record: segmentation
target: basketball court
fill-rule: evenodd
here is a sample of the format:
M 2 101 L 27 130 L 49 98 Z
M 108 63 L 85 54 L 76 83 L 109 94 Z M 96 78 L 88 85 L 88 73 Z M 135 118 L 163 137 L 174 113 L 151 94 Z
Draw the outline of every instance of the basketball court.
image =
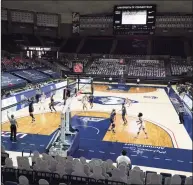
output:
M 71 114 L 72 118 L 71 123 L 72 127 L 80 130 L 80 141 L 79 148 L 76 152 L 73 157 L 79 157 L 83 156 L 89 159 L 94 158 L 100 158 L 104 160 L 109 158 L 115 161 L 117 157 L 123 149 L 127 150 L 133 164 L 143 166 L 192 172 L 192 117 L 186 109 L 185 124 L 179 124 L 179 119 L 176 111 L 175 106 L 179 101 L 178 97 L 172 88 L 168 96 L 167 88 L 163 86 L 157 86 L 153 85 L 145 86 L 109 84 L 108 85 L 94 84 L 94 105 L 92 109 L 87 104 L 88 110 L 82 111 L 81 95 L 77 97 L 73 98 L 71 105 Z M 10 125 L 6 117 L 7 112 L 3 110 L 2 141 L 8 151 L 15 151 L 20 152 L 26 149 L 37 150 L 44 153 L 47 145 L 61 123 L 61 111 L 63 107 L 63 103 L 61 91 L 57 91 L 55 95 L 57 113 L 51 113 L 48 106 L 50 99 L 46 99 L 44 104 L 45 110 L 38 104 L 35 104 L 35 115 L 36 121 L 31 124 L 31 118 L 28 114 L 28 107 L 23 108 L 13 113 L 18 121 L 18 142 L 11 142 L 9 139 L 10 134 L 9 129 Z M 143 113 L 143 118 L 148 136 L 148 139 L 145 139 L 145 134 L 141 132 L 137 140 L 135 137 L 139 129 L 136 122 L 138 120 L 137 116 L 139 112 Z M 121 107 L 127 97 L 132 102 L 130 106 L 126 106 L 128 123 L 124 126 L 121 115 Z M 115 133 L 108 131 L 111 126 L 109 120 L 111 110 L 115 108 L 117 114 L 115 124 L 116 124 Z

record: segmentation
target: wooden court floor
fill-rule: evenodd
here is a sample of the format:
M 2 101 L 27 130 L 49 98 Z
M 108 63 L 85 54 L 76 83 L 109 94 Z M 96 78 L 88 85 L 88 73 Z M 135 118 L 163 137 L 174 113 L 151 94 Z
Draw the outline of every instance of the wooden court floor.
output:
M 111 90 L 108 89 L 110 85 L 96 85 L 96 84 L 93 86 L 95 91 L 109 92 L 114 93 L 120 93 L 120 92 L 121 91 L 121 93 L 142 93 L 154 92 L 158 89 L 155 87 L 133 87 L 129 88 L 129 90 L 128 91 L 122 90 Z
M 137 122 L 136 124 L 137 117 L 127 116 L 128 124 L 124 126 L 122 120 L 121 115 L 117 114 L 116 123 L 116 133 L 114 133 L 107 131 L 103 138 L 103 141 L 117 142 L 126 143 L 140 144 L 156 146 L 169 147 L 173 147 L 172 139 L 171 138 L 167 131 L 166 131 L 157 125 L 148 121 L 145 121 L 146 127 L 146 131 L 148 134 L 148 139 L 145 139 L 145 135 L 142 130 L 137 140 L 135 139 L 138 129 Z M 49 135 L 53 133 L 60 126 L 61 122 L 61 115 L 59 112 L 55 113 L 46 112 L 48 113 L 36 114 L 35 117 L 36 121 L 33 123 L 31 123 L 31 117 L 28 116 L 19 118 L 17 119 L 19 127 L 17 131 L 23 133 L 34 134 Z M 89 111 L 82 111 L 74 112 L 72 110 L 71 115 L 94 117 L 109 118 L 109 113 L 105 112 Z M 122 93 L 138 93 L 155 92 L 158 88 L 150 87 L 132 87 L 127 91 L 122 91 Z M 97 91 L 116 93 L 120 93 L 120 91 L 108 90 L 109 85 L 94 85 L 94 89 Z M 2 131 L 10 131 L 10 124 L 11 123 L 7 122 L 2 125 Z M 106 124 L 109 124 L 109 128 L 111 127 L 109 123 Z M 101 107 L 102 109 L 102 104 Z
M 46 113 L 38 114 L 34 115 L 36 121 L 32 123 L 31 121 L 31 117 L 30 116 L 22 117 L 17 119 L 18 125 L 17 132 L 25 133 L 30 134 L 34 134 L 49 135 L 53 133 L 59 127 L 61 118 L 61 113 L 57 112 L 58 113 L 52 113 L 48 112 Z M 4 122 L 6 123 L 2 124 L 2 131 L 10 131 L 10 123 L 8 122 Z
M 124 125 L 120 114 L 117 114 L 116 121 L 116 130 L 115 128 L 116 133 L 115 134 L 111 132 L 107 131 L 103 139 L 103 141 L 117 142 L 126 143 L 140 144 L 156 146 L 168 147 L 173 148 L 173 145 L 172 140 L 169 134 L 163 129 L 157 125 L 148 121 L 145 120 L 146 130 L 148 134 L 149 139 L 145 139 L 145 135 L 142 131 L 139 135 L 138 139 L 135 139 L 136 133 L 137 135 L 138 127 L 136 122 L 137 118 L 135 117 L 129 116 L 127 117 L 128 123 L 127 125 Z M 108 118 L 109 118 L 109 113 L 103 112 L 84 112 L 81 111 L 77 112 L 72 112 L 72 116 L 76 115 L 81 116 Z M 111 126 L 108 127 L 111 128 Z
M 145 139 L 145 135 L 142 131 L 137 139 L 135 139 L 138 129 L 137 124 L 136 122 L 137 118 L 129 116 L 127 117 L 128 123 L 127 125 L 123 125 L 123 121 L 122 120 L 121 115 L 118 114 L 116 118 L 116 126 L 115 130 L 116 132 L 115 134 L 111 132 L 107 131 L 105 135 L 104 136 L 103 141 L 116 142 L 127 143 L 140 144 L 156 146 L 169 147 L 173 147 L 172 141 L 171 138 L 167 132 L 163 129 L 155 124 L 152 123 L 148 121 L 145 121 L 146 125 L 146 130 L 148 134 L 149 139 Z M 61 122 L 61 114 L 59 113 L 53 113 L 47 112 L 49 113 L 39 114 L 35 115 L 36 121 L 33 123 L 31 123 L 31 117 L 28 116 L 17 119 L 19 126 L 17 131 L 23 133 L 34 134 L 49 135 L 51 134 L 60 126 Z M 103 112 L 93 112 L 87 111 L 89 112 L 78 111 L 80 112 L 72 112 L 72 116 L 76 115 L 77 116 L 99 117 L 104 118 L 109 118 L 109 113 Z M 10 131 L 10 126 L 9 122 L 5 122 L 7 123 L 2 124 L 2 131 Z M 111 127 L 110 125 L 109 128 Z

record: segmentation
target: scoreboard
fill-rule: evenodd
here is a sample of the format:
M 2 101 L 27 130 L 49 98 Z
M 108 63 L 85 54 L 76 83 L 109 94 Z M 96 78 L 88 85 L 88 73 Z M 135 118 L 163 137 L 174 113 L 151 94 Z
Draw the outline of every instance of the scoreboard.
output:
M 115 6 L 114 9 L 113 29 L 115 35 L 126 35 L 145 34 L 154 34 L 156 17 L 156 5 L 122 5 L 118 6 Z
M 84 66 L 83 62 L 79 62 L 78 60 L 78 62 L 74 61 L 73 64 L 73 73 L 78 74 L 82 74 L 84 71 Z

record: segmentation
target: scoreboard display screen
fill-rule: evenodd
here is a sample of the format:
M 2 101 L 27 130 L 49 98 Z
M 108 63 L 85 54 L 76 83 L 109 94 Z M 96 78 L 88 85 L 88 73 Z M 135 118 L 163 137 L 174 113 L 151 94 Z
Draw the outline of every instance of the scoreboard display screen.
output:
M 84 67 L 83 63 L 79 62 L 73 62 L 73 72 L 75 73 L 79 73 L 79 74 L 84 72 Z
M 122 6 L 115 6 L 114 9 L 114 15 L 113 26 L 114 34 L 117 35 L 124 35 L 147 34 L 153 34 L 155 29 L 156 11 L 156 5 L 124 5 Z

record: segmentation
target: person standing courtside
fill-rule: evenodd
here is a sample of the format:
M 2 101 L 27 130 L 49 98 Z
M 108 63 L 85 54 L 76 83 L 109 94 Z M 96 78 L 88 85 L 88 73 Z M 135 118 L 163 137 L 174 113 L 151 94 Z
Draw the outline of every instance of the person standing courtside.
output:
M 18 124 L 17 123 L 16 118 L 15 120 L 14 115 L 10 115 L 12 116 L 10 118 L 9 113 L 7 110 L 7 116 L 10 123 L 10 128 L 11 132 L 10 139 L 12 142 L 14 136 L 14 141 L 17 141 L 16 137 Z
M 171 83 L 169 81 L 167 86 L 168 94 L 169 96 L 171 88 Z
M 184 124 L 184 109 L 183 105 L 180 105 L 179 110 L 179 116 L 180 124 Z

